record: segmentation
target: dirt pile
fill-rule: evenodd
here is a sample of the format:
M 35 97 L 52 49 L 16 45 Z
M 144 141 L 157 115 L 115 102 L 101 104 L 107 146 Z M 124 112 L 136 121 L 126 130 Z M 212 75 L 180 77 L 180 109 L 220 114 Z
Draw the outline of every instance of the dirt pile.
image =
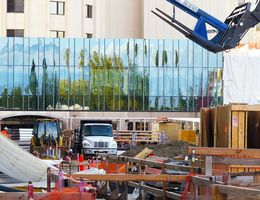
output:
M 145 148 L 148 148 L 153 150 L 153 154 L 156 156 L 162 157 L 173 158 L 180 155 L 187 154 L 189 145 L 190 146 L 195 146 L 189 143 L 180 141 L 177 141 L 169 144 L 152 144 L 138 145 L 134 148 L 127 151 L 122 154 L 122 156 L 134 157 L 134 156 L 140 152 Z

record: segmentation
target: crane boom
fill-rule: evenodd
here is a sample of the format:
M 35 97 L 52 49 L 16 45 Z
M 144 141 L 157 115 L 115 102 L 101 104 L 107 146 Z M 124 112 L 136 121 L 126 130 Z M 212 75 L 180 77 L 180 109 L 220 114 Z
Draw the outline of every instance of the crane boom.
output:
M 156 7 L 156 11 L 151 11 L 156 15 L 164 21 L 176 29 L 183 34 L 188 38 L 203 47 L 210 51 L 215 53 L 230 49 L 236 47 L 247 32 L 251 28 L 260 22 L 260 1 L 258 0 L 253 4 L 249 2 L 236 7 L 224 22 L 221 21 L 201 9 L 189 1 L 187 0 L 166 0 L 180 9 L 193 17 L 197 20 L 196 24 L 193 30 L 184 25 L 183 23 L 177 20 L 173 17 L 167 14 Z M 208 35 L 209 33 L 206 27 L 207 24 L 211 26 L 216 29 L 217 34 L 213 38 L 209 39 Z

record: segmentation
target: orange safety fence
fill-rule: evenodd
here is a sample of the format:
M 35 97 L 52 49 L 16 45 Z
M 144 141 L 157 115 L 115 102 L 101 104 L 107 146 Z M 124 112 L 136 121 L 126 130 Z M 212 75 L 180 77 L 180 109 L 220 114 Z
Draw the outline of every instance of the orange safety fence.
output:
M 107 174 L 120 173 L 126 173 L 126 164 L 119 163 L 121 164 L 113 163 L 107 163 L 103 162 L 99 163 L 92 162 L 94 163 L 90 163 L 89 166 L 90 168 L 94 168 L 103 169 Z
M 191 175 L 187 176 L 187 178 L 184 189 L 181 194 L 181 200 L 187 200 L 188 190 L 190 186 L 192 177 L 196 175 L 194 174 L 189 174 Z
M 60 186 L 58 180 L 55 185 L 55 187 L 53 191 L 48 193 L 47 194 L 37 198 L 37 196 L 33 199 L 38 200 L 79 200 L 83 199 L 94 200 L 96 199 L 96 188 L 91 185 L 93 184 L 88 184 L 84 183 L 84 187 L 86 188 L 87 186 L 88 190 L 89 191 L 80 192 L 80 188 L 78 187 L 68 187 L 62 188 L 60 191 Z M 77 184 L 80 184 L 80 181 L 74 179 L 70 177 L 68 177 L 71 181 Z
M 56 191 L 50 192 L 45 195 L 41 197 L 34 197 L 34 200 L 83 200 L 85 199 L 90 200 L 94 200 L 96 199 L 96 195 L 94 193 L 84 192 L 79 192 L 79 189 L 77 188 L 65 188 L 61 191 Z

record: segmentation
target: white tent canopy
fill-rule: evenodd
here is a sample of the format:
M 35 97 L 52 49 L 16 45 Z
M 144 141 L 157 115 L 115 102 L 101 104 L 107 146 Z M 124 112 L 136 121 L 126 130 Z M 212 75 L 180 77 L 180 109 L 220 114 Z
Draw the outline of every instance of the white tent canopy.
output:
M 14 142 L 5 136 L 0 133 L 0 171 L 9 176 L 14 178 L 18 180 L 27 182 L 29 181 L 38 182 L 47 180 L 47 167 L 53 167 L 47 164 L 47 163 L 36 157 L 31 154 L 23 149 Z
M 250 49 L 246 46 L 239 49 L 234 49 L 227 53 L 224 53 L 224 71 L 223 75 L 224 85 L 223 89 L 224 91 L 223 96 L 224 100 L 224 104 L 237 103 L 260 104 L 260 77 L 259 79 L 260 71 L 260 49 Z

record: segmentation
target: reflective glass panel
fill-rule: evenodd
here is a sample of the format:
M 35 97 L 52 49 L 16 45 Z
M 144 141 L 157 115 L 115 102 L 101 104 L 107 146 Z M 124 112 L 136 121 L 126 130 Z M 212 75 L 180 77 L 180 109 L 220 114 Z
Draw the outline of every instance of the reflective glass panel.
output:
M 21 110 L 60 110 L 123 111 L 197 111 L 203 106 L 214 106 L 223 103 L 223 68 L 223 55 L 211 53 L 188 40 L 168 40 L 118 39 L 87 39 L 61 38 L 0 38 L 0 71 L 3 75 L 0 85 L 0 109 Z
M 0 38 L 0 65 L 7 65 L 8 61 L 8 51 L 9 47 L 8 42 L 8 38 Z

